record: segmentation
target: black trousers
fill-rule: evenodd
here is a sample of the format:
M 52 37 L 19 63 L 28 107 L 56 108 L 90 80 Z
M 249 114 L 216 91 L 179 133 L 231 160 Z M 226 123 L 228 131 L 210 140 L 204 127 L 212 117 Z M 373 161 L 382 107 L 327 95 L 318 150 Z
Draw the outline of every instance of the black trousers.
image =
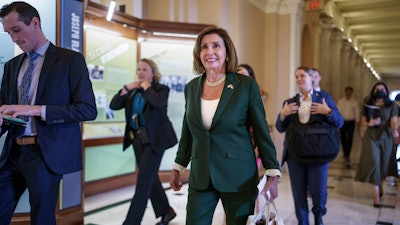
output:
M 169 203 L 163 187 L 158 175 L 159 168 L 163 154 L 163 151 L 159 152 L 152 149 L 149 143 L 143 144 L 140 138 L 136 134 L 133 141 L 133 145 L 138 169 L 137 180 L 134 197 L 133 196 L 129 210 L 123 225 L 140 225 L 149 199 L 150 199 L 155 213 L 156 217 L 162 216 L 168 213 L 169 207 Z
M 352 121 L 344 121 L 344 125 L 340 128 L 341 137 L 341 141 L 344 155 L 346 158 L 350 157 L 351 150 L 353 142 L 353 137 L 355 126 L 355 122 L 354 120 Z
M 397 164 L 397 160 L 396 158 L 398 145 L 394 144 L 394 148 L 391 155 L 389 162 L 388 168 L 388 172 L 387 176 L 390 176 L 399 177 L 399 172 Z

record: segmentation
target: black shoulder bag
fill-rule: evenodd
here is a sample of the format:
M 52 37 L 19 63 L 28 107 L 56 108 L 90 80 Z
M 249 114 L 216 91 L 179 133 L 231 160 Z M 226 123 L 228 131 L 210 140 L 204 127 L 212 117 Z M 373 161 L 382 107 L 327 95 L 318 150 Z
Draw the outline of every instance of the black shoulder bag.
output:
M 308 164 L 323 164 L 334 160 L 338 155 L 340 147 L 340 134 L 338 128 L 326 122 L 316 119 L 311 119 L 308 123 L 304 124 L 300 123 L 297 113 L 292 124 L 288 130 L 288 139 L 287 146 L 288 144 L 289 157 L 293 158 L 296 162 Z

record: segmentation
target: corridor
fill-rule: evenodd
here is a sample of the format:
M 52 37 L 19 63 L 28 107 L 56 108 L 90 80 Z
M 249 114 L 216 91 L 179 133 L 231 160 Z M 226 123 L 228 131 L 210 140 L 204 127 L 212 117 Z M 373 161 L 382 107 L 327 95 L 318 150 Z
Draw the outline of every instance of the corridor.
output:
M 384 188 L 383 203 L 385 207 L 379 209 L 372 206 L 373 203 L 370 185 L 354 181 L 355 170 L 357 165 L 360 152 L 360 137 L 356 135 L 351 159 L 352 164 L 350 169 L 344 167 L 341 154 L 331 163 L 329 171 L 328 188 L 328 202 L 327 206 L 328 212 L 323 218 L 325 225 L 400 225 L 400 192 L 398 181 L 388 178 L 385 183 Z M 84 225 L 121 225 L 129 208 L 130 200 L 134 192 L 134 186 L 130 186 L 124 188 L 86 198 L 84 207 L 85 213 Z M 283 218 L 285 225 L 296 225 L 297 221 L 295 215 L 293 201 L 290 188 L 290 184 L 287 171 L 284 167 L 282 170 L 282 176 L 279 181 L 279 197 L 275 202 L 279 212 Z M 187 185 L 184 186 L 180 192 L 175 192 L 169 188 L 169 184 L 165 183 L 166 192 L 169 198 L 171 205 L 177 213 L 177 217 L 169 223 L 172 225 L 184 225 L 187 195 Z M 153 225 L 160 220 L 156 219 L 150 201 L 141 225 Z M 219 204 L 215 213 L 213 225 L 222 225 L 224 217 L 221 204 Z M 312 213 L 309 221 L 313 221 Z M 309 199 L 309 205 L 311 205 L 311 199 Z

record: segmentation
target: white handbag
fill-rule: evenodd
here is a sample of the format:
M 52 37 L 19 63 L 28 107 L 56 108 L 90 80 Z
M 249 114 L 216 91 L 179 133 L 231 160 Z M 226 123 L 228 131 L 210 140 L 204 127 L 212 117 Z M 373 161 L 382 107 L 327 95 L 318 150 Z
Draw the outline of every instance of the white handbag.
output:
M 247 225 L 284 225 L 282 217 L 279 215 L 278 211 L 274 202 L 270 202 L 269 200 L 269 191 L 267 196 L 264 197 L 265 201 L 265 204 L 259 209 L 257 214 L 248 216 Z M 271 204 L 273 209 L 272 211 L 271 209 Z M 268 221 L 268 223 L 265 222 Z

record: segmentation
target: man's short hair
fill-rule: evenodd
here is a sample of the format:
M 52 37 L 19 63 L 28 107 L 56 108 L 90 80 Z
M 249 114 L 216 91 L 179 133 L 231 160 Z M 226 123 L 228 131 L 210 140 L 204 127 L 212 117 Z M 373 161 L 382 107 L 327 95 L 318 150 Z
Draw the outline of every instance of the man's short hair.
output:
M 350 86 L 349 86 L 345 88 L 345 93 L 347 90 L 351 90 L 352 93 L 354 91 L 352 87 Z

